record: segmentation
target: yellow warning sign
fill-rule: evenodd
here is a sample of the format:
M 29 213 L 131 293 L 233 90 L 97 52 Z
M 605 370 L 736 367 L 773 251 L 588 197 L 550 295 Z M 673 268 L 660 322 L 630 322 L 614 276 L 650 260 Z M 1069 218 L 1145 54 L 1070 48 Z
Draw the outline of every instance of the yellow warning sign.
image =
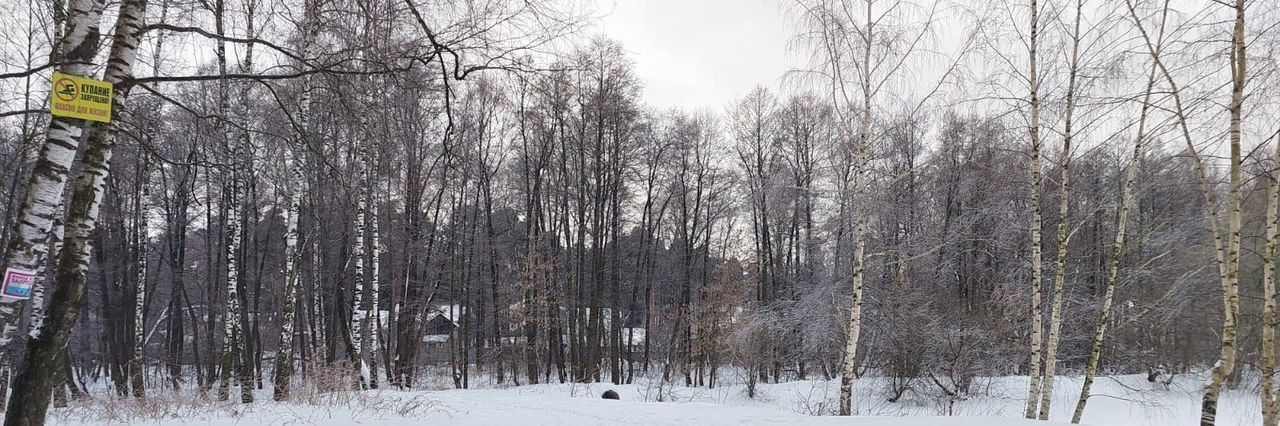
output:
M 51 111 L 54 116 L 68 117 L 101 122 L 110 122 L 113 96 L 113 85 L 103 81 L 54 72 L 53 77 Z

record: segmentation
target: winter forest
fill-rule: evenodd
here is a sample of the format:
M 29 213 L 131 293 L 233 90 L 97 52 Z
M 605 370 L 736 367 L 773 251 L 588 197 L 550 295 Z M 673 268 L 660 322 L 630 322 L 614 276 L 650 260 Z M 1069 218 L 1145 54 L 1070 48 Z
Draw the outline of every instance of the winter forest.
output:
M 597 29 L 608 2 L 566 0 L 0 0 L 0 271 L 0 385 L 6 425 L 122 423 L 376 424 L 736 424 L 755 420 L 797 425 L 863 415 L 871 425 L 1194 424 L 1280 424 L 1276 363 L 1278 249 L 1280 244 L 1280 41 L 1280 4 L 1270 0 L 774 0 L 768 4 L 787 27 L 786 47 L 804 65 L 702 109 L 647 104 L 635 54 Z M 110 111 L 100 120 L 65 115 L 55 102 L 79 87 L 81 100 L 103 99 Z M 112 85 L 100 93 L 67 82 L 69 75 Z M 600 392 L 615 389 L 622 401 L 601 400 Z

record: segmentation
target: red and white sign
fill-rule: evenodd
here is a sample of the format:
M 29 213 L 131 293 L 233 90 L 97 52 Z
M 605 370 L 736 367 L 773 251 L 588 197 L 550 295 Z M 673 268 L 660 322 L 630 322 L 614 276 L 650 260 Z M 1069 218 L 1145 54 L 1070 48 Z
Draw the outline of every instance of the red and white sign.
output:
M 4 274 L 3 284 L 0 288 L 0 295 L 6 298 L 23 300 L 31 298 L 32 288 L 35 282 L 36 272 L 14 268 L 8 268 Z

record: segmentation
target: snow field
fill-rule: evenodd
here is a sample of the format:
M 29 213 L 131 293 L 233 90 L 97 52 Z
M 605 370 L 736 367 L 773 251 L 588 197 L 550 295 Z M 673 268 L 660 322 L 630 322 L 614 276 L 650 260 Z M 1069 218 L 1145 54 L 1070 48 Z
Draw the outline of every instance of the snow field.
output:
M 293 403 L 272 402 L 269 389 L 257 391 L 258 403 L 212 402 L 187 392 L 154 395 L 146 401 L 110 398 L 99 392 L 92 401 L 76 401 L 69 407 L 49 411 L 52 424 L 261 425 L 349 424 L 386 425 L 440 424 L 445 425 L 701 425 L 759 424 L 777 425 L 852 424 L 863 426 L 1007 426 L 1068 424 L 1082 380 L 1077 377 L 1060 377 L 1054 394 L 1051 423 L 1021 420 L 1027 380 L 1023 377 L 977 379 L 972 397 L 952 402 L 923 380 L 899 402 L 889 404 L 884 397 L 885 380 L 877 378 L 859 379 L 855 392 L 859 416 L 854 419 L 830 416 L 837 405 L 838 381 L 811 380 L 757 385 L 756 399 L 747 398 L 744 385 L 692 388 L 638 377 L 635 384 L 545 384 L 514 387 L 455 390 L 387 390 L 322 392 L 306 389 L 296 391 Z M 1167 386 L 1149 383 L 1141 376 L 1100 377 L 1084 417 L 1084 424 L 1128 426 L 1192 425 L 1199 419 L 1199 377 L 1180 377 Z M 1219 411 L 1219 426 L 1252 425 L 1260 421 L 1256 393 L 1246 388 L 1227 392 Z M 621 401 L 599 399 L 608 388 L 620 392 Z

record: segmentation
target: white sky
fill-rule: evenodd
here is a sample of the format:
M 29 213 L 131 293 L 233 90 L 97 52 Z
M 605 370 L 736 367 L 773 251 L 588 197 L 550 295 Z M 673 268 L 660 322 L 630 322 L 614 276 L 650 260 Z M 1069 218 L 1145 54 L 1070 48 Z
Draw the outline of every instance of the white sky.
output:
M 636 65 L 636 71 L 644 86 L 643 96 L 646 103 L 657 108 L 677 107 L 690 110 L 708 108 L 719 111 L 758 85 L 777 88 L 784 74 L 802 63 L 802 57 L 788 54 L 786 46 L 793 32 L 783 6 L 790 2 L 782 0 L 595 0 L 598 13 L 605 15 L 595 30 L 622 43 Z

